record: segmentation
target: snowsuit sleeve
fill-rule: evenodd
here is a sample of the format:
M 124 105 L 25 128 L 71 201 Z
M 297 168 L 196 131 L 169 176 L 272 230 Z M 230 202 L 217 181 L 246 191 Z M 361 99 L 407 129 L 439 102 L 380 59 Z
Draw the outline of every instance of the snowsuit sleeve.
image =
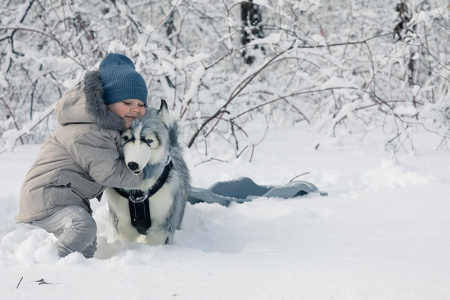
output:
M 104 186 L 111 187 L 133 187 L 137 186 L 141 183 L 143 174 L 136 175 L 126 167 L 125 163 L 120 157 L 114 137 L 104 130 L 96 131 L 91 130 L 82 134 L 72 142 L 68 149 L 74 160 L 98 183 Z

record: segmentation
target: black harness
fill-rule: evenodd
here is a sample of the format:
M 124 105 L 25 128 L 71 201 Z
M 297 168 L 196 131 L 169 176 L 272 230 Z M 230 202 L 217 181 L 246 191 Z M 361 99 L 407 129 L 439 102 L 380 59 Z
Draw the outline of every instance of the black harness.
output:
M 120 188 L 114 188 L 115 191 L 123 197 L 128 199 L 131 223 L 137 230 L 140 234 L 145 235 L 147 231 L 151 226 L 151 219 L 150 212 L 149 199 L 160 190 L 162 186 L 166 183 L 169 176 L 170 171 L 174 167 L 171 159 L 164 168 L 163 172 L 152 187 L 148 191 L 136 190 L 127 190 Z

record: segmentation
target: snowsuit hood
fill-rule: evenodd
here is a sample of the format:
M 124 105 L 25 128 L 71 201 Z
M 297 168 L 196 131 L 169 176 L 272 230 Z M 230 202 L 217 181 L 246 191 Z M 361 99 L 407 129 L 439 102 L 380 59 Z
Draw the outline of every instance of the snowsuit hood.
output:
M 86 123 L 98 124 L 99 128 L 121 131 L 125 129 L 125 124 L 123 119 L 108 109 L 103 100 L 103 92 L 102 83 L 99 75 L 99 71 L 94 71 L 86 73 L 84 80 L 76 86 L 65 93 L 63 97 L 59 100 L 55 109 L 55 114 L 60 125 L 64 126 L 69 124 Z

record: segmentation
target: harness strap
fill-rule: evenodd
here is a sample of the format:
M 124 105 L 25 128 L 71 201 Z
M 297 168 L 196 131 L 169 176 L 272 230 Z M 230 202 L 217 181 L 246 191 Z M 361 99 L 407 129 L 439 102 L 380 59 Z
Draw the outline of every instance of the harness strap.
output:
M 151 219 L 149 207 L 149 200 L 148 198 L 142 202 L 136 203 L 129 201 L 129 209 L 130 213 L 131 223 L 137 230 L 140 234 L 145 235 L 147 231 L 151 226 Z
M 151 187 L 147 193 L 147 197 L 150 198 L 160 190 L 161 188 L 166 182 L 168 178 L 170 171 L 173 167 L 173 163 L 171 159 L 170 160 L 166 165 L 161 175 L 157 180 L 153 186 Z
M 120 188 L 113 188 L 117 193 L 123 197 L 128 199 L 131 223 L 137 230 L 140 234 L 145 235 L 147 231 L 151 226 L 151 217 L 150 213 L 149 200 L 153 195 L 157 193 L 166 182 L 168 178 L 170 171 L 173 167 L 172 159 L 166 165 L 161 175 L 150 189 L 146 193 L 141 190 L 127 190 Z

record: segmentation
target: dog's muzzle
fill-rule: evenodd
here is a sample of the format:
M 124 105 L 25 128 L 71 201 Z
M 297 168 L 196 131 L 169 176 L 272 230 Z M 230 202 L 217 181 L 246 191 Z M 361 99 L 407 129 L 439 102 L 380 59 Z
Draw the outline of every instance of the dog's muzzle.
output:
M 138 174 L 143 170 L 139 170 L 139 164 L 135 162 L 129 162 L 128 164 L 128 168 L 136 174 Z

